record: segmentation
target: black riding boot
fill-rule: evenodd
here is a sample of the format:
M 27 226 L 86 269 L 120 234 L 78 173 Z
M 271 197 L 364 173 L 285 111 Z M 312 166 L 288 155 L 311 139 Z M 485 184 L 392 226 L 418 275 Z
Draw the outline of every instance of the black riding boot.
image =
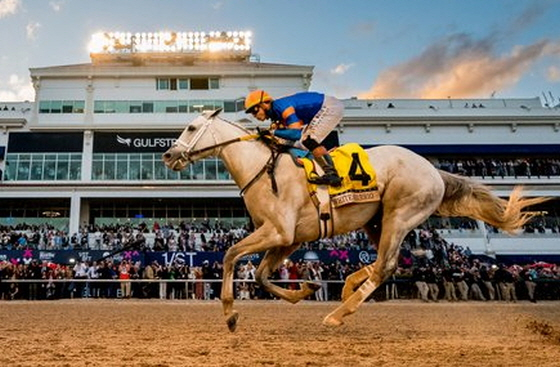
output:
M 315 178 L 309 181 L 312 183 L 320 185 L 328 185 L 332 186 L 337 187 L 341 186 L 342 180 L 334 167 L 334 163 L 330 155 L 326 154 L 326 155 L 319 157 L 314 157 L 317 163 L 321 166 L 324 171 L 324 175 L 320 177 Z

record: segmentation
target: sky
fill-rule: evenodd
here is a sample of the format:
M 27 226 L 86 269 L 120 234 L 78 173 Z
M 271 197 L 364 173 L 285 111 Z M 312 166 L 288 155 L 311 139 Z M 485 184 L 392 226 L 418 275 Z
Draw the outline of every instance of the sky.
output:
M 263 62 L 314 66 L 314 74 L 310 89 L 343 98 L 521 98 L 544 97 L 558 104 L 560 95 L 560 0 L 271 0 L 0 0 L 0 102 L 35 100 L 29 74 L 29 68 L 90 63 L 87 46 L 92 34 L 100 31 L 139 32 L 170 31 L 251 31 L 253 35 L 252 52 Z

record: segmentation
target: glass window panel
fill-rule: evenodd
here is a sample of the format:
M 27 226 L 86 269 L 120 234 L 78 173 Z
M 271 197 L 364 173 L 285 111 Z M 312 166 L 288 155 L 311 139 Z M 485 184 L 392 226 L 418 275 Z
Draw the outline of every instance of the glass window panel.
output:
M 155 101 L 155 112 L 158 113 L 165 113 L 166 105 L 166 101 Z
M 56 176 L 56 155 L 48 154 L 49 155 L 45 155 L 45 157 L 43 169 L 43 180 L 54 180 Z M 34 165 L 34 161 L 32 165 L 33 167 Z
M 72 113 L 73 111 L 73 101 L 63 101 L 62 104 L 62 113 Z
M 115 178 L 115 174 L 116 170 L 115 167 L 116 165 L 115 158 L 113 154 L 106 154 L 105 157 L 103 167 L 104 174 L 103 175 L 103 179 L 108 180 L 114 180 Z
M 130 113 L 141 113 L 142 111 L 142 102 L 140 101 L 130 101 L 129 110 Z
M 51 101 L 51 113 L 61 113 L 62 111 L 62 101 Z
M 74 108 L 73 112 L 76 113 L 84 113 L 85 107 L 85 101 L 74 101 Z
M 185 90 L 189 89 L 189 80 L 187 79 L 179 79 L 178 82 L 178 88 L 181 90 Z
M 166 105 L 165 112 L 168 113 L 177 113 L 178 111 L 178 101 L 166 101 Z
M 179 172 L 179 179 L 182 180 L 193 180 L 194 178 L 193 169 L 193 165 L 189 165 L 188 168 L 185 169 Z
M 56 180 L 68 180 L 69 178 L 69 155 L 67 154 L 59 154 L 57 159 L 56 174 Z
M 217 176 L 217 162 L 214 158 L 210 158 L 205 161 L 205 179 L 208 180 L 216 180 Z
M 105 113 L 115 113 L 116 111 L 116 105 L 115 101 L 105 101 L 104 110 Z
M 42 180 L 43 178 L 44 171 L 43 162 L 44 156 L 41 154 L 34 154 L 29 158 L 31 158 L 30 171 L 30 175 L 29 179 L 32 180 Z
M 95 101 L 94 104 L 94 113 L 104 113 L 105 111 L 105 102 L 103 101 Z
M 178 112 L 183 113 L 187 113 L 188 111 L 188 101 L 178 101 Z
M 217 169 L 218 179 L 221 180 L 229 180 L 232 178 L 227 170 L 225 165 L 222 160 L 217 159 Z
M 243 111 L 245 110 L 244 105 L 244 99 L 239 99 L 238 101 L 237 99 L 236 105 L 237 103 L 237 107 L 236 110 L 239 111 Z
M 17 169 L 17 168 L 19 161 L 19 156 L 16 154 L 9 154 L 6 156 L 6 160 L 5 171 L 3 176 L 3 180 L 7 181 L 16 179 Z
M 211 78 L 209 79 L 210 89 L 219 89 L 219 79 L 217 78 Z
M 126 154 L 119 154 L 118 156 L 117 154 L 116 171 L 116 179 L 119 180 L 127 180 L 128 178 L 128 155 Z
M 141 171 L 141 179 L 146 180 L 152 180 L 154 176 L 153 173 L 153 154 L 143 154 L 142 156 Z
M 154 111 L 154 106 L 153 102 L 143 102 L 142 105 L 142 112 L 145 113 L 153 113 Z
M 160 78 L 158 79 L 157 80 L 157 90 L 168 90 L 169 88 L 169 79 L 164 79 Z
M 103 154 L 95 154 L 93 155 L 92 168 L 92 180 L 102 180 L 103 178 Z
M 132 154 L 130 155 L 129 174 L 129 180 L 139 180 L 140 178 L 141 167 L 140 166 L 140 155 L 138 154 Z
M 39 113 L 50 113 L 50 101 L 41 101 L 39 105 Z
M 224 101 L 224 112 L 236 112 L 236 102 L 234 101 Z
M 170 172 L 174 172 L 166 167 L 160 159 L 158 163 L 158 161 L 154 162 L 154 179 L 159 180 L 163 180 L 167 179 L 167 175 L 168 171 Z
M 81 178 L 81 156 L 79 160 L 75 160 L 73 157 L 70 162 L 69 173 L 69 179 L 72 180 L 80 180 Z
M 111 103 L 115 104 L 114 105 L 114 112 L 119 113 L 129 113 L 129 109 L 130 103 L 129 101 L 112 101 Z
M 197 180 L 203 180 L 204 178 L 204 160 L 203 160 L 195 162 L 191 167 L 192 167 L 192 179 Z

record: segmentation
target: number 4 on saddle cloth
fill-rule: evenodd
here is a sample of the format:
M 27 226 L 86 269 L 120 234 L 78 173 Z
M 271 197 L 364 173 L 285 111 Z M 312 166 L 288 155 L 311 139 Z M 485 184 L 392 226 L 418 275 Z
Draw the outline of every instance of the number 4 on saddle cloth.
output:
M 349 143 L 335 149 L 330 154 L 333 159 L 335 167 L 339 175 L 342 179 L 342 185 L 339 187 L 328 186 L 328 191 L 333 208 L 340 207 L 348 204 L 355 203 L 375 202 L 380 200 L 377 186 L 376 175 L 374 168 L 369 161 L 368 155 L 360 145 L 355 143 Z M 300 154 L 299 159 L 306 172 L 308 180 L 319 176 L 321 172 L 316 171 L 321 168 L 307 155 L 302 157 Z M 308 182 L 308 186 L 312 196 L 317 190 L 317 185 Z

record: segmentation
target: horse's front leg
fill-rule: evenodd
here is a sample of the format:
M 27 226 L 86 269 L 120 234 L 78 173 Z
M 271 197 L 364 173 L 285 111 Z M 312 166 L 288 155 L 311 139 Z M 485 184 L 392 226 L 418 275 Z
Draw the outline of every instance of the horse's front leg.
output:
M 269 250 L 276 247 L 283 246 L 287 246 L 292 243 L 292 237 L 280 234 L 274 226 L 265 224 L 258 229 L 252 234 L 242 240 L 230 248 L 226 253 L 224 258 L 223 279 L 221 298 L 224 313 L 229 330 L 233 332 L 237 327 L 238 313 L 233 308 L 234 299 L 233 284 L 235 266 L 238 260 L 245 255 Z
M 309 282 L 304 282 L 299 290 L 292 290 L 286 289 L 272 283 L 269 278 L 270 275 L 274 270 L 278 268 L 282 261 L 300 247 L 300 243 L 295 243 L 288 247 L 276 248 L 272 249 L 267 252 L 259 265 L 256 274 L 256 280 L 264 289 L 266 291 L 282 299 L 294 304 L 306 298 L 321 288 L 320 284 Z

